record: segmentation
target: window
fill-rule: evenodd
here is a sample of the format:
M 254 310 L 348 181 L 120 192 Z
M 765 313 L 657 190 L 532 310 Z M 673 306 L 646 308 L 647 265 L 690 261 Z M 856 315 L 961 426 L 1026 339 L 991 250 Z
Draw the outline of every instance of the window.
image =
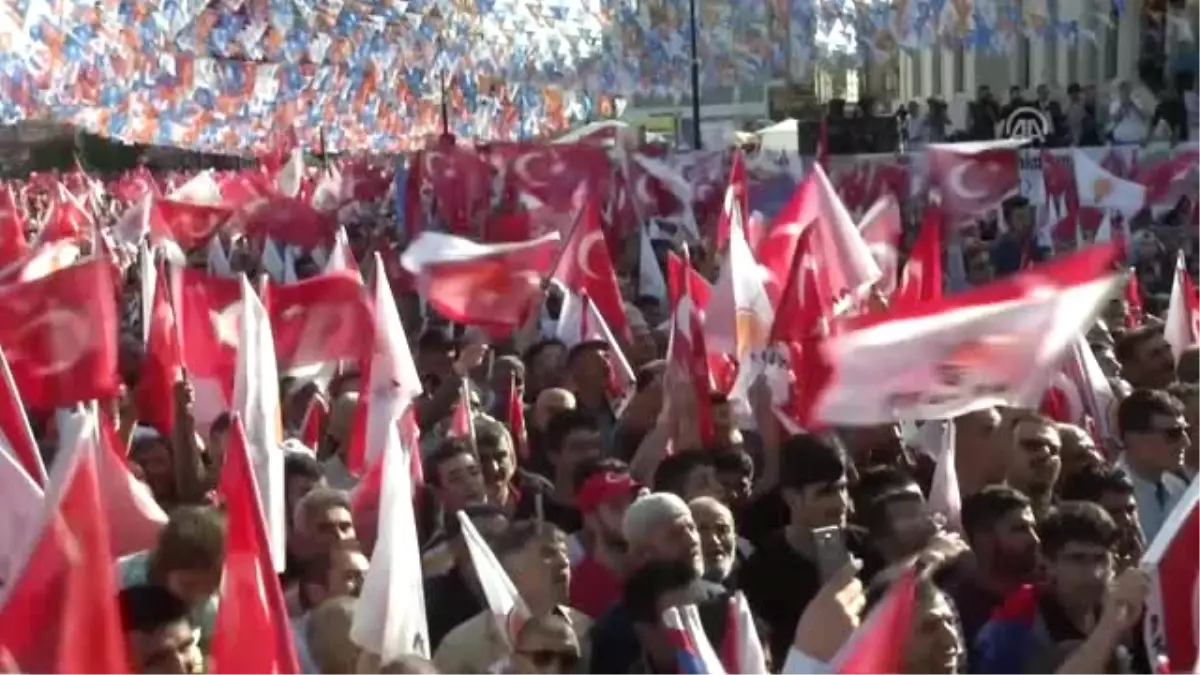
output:
M 766 88 L 760 84 L 742 85 L 738 87 L 738 95 L 740 103 L 760 103 L 767 100 L 767 95 Z
M 1058 54 L 1060 42 L 1056 33 L 1051 33 L 1050 38 L 1044 42 L 1044 52 L 1046 56 L 1044 60 L 1043 72 L 1040 77 L 1039 83 L 1044 83 L 1048 84 L 1057 81 L 1058 71 Z M 1047 13 L 1050 21 L 1057 21 L 1059 16 L 1059 0 L 1047 0 Z
M 912 54 L 911 58 L 912 68 L 912 95 L 913 99 L 920 99 L 923 95 L 923 63 L 925 56 L 924 50 Z
M 961 43 L 954 49 L 953 58 L 953 93 L 966 93 L 966 76 L 965 50 Z
M 1118 70 L 1118 28 L 1120 16 L 1114 9 L 1109 16 L 1109 26 L 1104 28 L 1106 35 L 1104 43 L 1105 49 L 1103 64 L 1103 69 L 1099 75 L 1098 81 L 1105 82 L 1116 77 Z
M 1080 82 L 1081 74 L 1079 71 L 1079 51 L 1077 45 L 1069 45 L 1067 51 L 1067 84 Z
M 1018 76 L 1016 84 L 1024 89 L 1029 89 L 1033 82 L 1032 74 L 1031 51 L 1031 43 L 1028 37 L 1022 36 L 1018 38 L 1018 52 L 1017 56 L 1018 72 Z
M 944 97 L 943 80 L 942 55 L 943 49 L 940 44 L 936 43 L 930 49 L 931 53 L 932 69 L 932 84 L 930 94 L 931 96 Z
M 714 86 L 701 89 L 701 101 L 707 104 L 717 105 L 732 104 L 734 101 L 735 88 L 731 86 Z M 688 98 L 690 101 L 690 93 Z

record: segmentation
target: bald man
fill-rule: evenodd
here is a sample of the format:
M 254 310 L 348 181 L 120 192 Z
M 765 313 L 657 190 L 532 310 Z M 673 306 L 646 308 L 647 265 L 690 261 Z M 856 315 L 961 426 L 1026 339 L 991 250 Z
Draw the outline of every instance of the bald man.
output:
M 574 410 L 577 406 L 576 398 L 573 393 L 566 389 L 560 388 L 550 388 L 540 392 L 535 403 L 533 413 L 533 427 L 540 432 L 544 432 L 551 418 L 558 413 L 564 410 Z

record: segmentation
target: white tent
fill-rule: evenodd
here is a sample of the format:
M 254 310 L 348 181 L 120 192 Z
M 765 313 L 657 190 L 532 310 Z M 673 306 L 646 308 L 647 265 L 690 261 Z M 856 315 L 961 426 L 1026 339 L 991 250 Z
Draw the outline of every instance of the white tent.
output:
M 759 138 L 761 149 L 769 151 L 799 153 L 798 123 L 796 119 L 790 118 L 760 130 L 756 134 Z

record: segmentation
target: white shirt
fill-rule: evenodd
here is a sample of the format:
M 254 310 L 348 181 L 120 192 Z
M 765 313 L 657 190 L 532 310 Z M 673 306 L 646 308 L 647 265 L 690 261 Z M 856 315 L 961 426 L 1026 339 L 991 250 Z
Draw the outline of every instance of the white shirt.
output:
M 1130 468 L 1122 458 L 1119 463 L 1129 477 L 1134 488 L 1134 495 L 1137 506 L 1139 522 L 1147 544 L 1151 542 L 1188 487 L 1183 480 L 1173 473 L 1163 473 L 1157 482 L 1139 475 Z
M 1139 143 L 1143 141 L 1147 134 L 1148 117 L 1136 102 L 1131 100 L 1126 107 L 1119 99 L 1114 101 L 1110 106 L 1111 134 L 1116 143 Z

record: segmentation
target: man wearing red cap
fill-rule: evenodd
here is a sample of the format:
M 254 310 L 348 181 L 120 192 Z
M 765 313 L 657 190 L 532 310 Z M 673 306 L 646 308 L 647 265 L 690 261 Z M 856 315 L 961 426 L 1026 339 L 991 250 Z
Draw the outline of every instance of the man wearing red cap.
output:
M 626 466 L 618 460 L 606 459 L 595 463 L 590 471 L 583 474 L 576 490 L 577 505 L 582 515 L 583 525 L 581 536 L 585 553 L 572 568 L 572 582 L 570 590 L 570 605 L 592 617 L 602 616 L 621 596 L 627 547 L 621 527 L 626 510 L 639 494 L 642 488 L 630 475 Z

